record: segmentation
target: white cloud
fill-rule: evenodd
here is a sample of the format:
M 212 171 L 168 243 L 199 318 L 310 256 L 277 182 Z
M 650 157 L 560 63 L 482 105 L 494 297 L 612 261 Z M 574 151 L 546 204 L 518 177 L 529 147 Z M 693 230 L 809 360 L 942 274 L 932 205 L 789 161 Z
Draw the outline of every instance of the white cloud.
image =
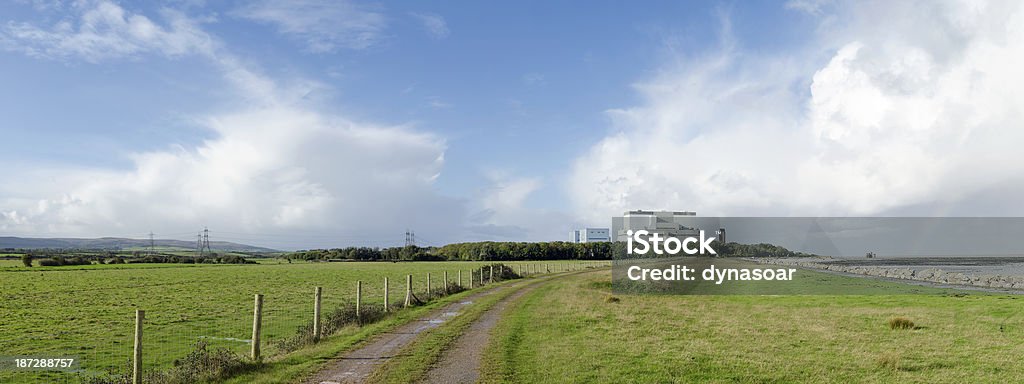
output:
M 211 42 L 208 50 L 190 50 L 211 62 L 234 88 L 239 100 L 236 107 L 196 119 L 198 124 L 208 129 L 211 137 L 194 148 L 179 147 L 129 154 L 133 165 L 128 169 L 85 169 L 73 167 L 27 166 L 16 174 L 7 174 L 0 184 L 0 232 L 15 235 L 101 236 L 145 233 L 151 230 L 159 234 L 188 233 L 206 224 L 221 239 L 289 248 L 353 244 L 392 245 L 400 241 L 403 228 L 413 228 L 433 239 L 451 239 L 463 231 L 464 203 L 437 194 L 432 186 L 443 168 L 446 143 L 442 137 L 407 126 L 388 126 L 359 122 L 319 110 L 304 100 L 306 95 L 322 86 L 315 82 L 299 80 L 284 82 L 267 77 Z M 178 52 L 162 44 L 174 39 L 159 38 L 147 39 L 149 32 L 134 32 L 138 25 L 153 25 L 143 16 L 129 13 L 109 3 L 98 3 L 95 9 L 87 10 L 76 23 L 93 26 L 96 13 L 118 16 L 105 19 L 104 44 L 138 43 L 136 49 L 116 55 L 97 56 L 84 50 L 54 51 L 45 57 L 79 57 L 86 60 L 112 59 L 136 54 Z M 72 40 L 85 29 L 60 35 Z M 240 239 L 227 238 L 223 233 L 237 233 Z M 200 29 L 187 35 L 206 36 Z M 179 29 L 158 29 L 157 34 Z
M 507 211 L 511 208 L 520 208 L 527 197 L 538 189 L 541 185 L 539 179 L 526 177 L 527 178 L 496 179 L 492 180 L 493 184 L 490 190 L 481 201 L 484 209 L 491 210 L 496 212 L 503 211 Z
M 253 2 L 237 10 L 235 14 L 244 18 L 276 26 L 279 32 L 303 41 L 309 51 L 316 53 L 333 52 L 343 48 L 354 49 L 364 49 L 376 44 L 381 40 L 388 23 L 386 18 L 375 5 L 362 4 L 349 0 L 326 1 L 320 0 L 306 0 L 285 2 L 266 0 Z
M 28 23 L 8 22 L 0 33 L 0 44 L 10 50 L 20 51 L 30 56 L 55 59 L 80 58 L 93 63 L 109 59 L 132 57 L 143 54 L 155 53 L 173 57 L 198 53 L 208 54 L 215 49 L 213 41 L 196 23 L 179 12 L 167 9 L 161 12 L 166 25 L 161 25 L 144 16 L 132 13 L 109 1 L 100 1 L 93 3 L 87 3 L 74 8 L 79 14 L 76 20 L 63 20 L 48 28 L 42 28 Z
M 826 7 L 832 4 L 833 0 L 791 0 L 785 3 L 785 8 L 802 11 L 814 15 L 820 15 L 824 12 Z
M 427 97 L 428 104 L 431 108 L 438 109 L 446 109 L 454 107 L 452 104 L 443 100 L 438 97 Z
M 433 229 L 433 237 L 451 236 L 461 214 L 460 206 L 432 192 L 432 183 L 443 167 L 444 141 L 436 136 L 402 127 L 382 127 L 357 123 L 295 107 L 282 106 L 269 109 L 249 109 L 210 117 L 204 122 L 216 135 L 193 150 L 183 148 L 134 154 L 131 171 L 87 170 L 67 171 L 74 177 L 55 188 L 35 188 L 31 195 L 0 200 L 5 212 L 0 227 L 5 233 L 102 235 L 106 233 L 143 233 L 151 228 L 167 233 L 207 226 L 222 231 L 293 233 L 337 233 L 375 236 L 392 231 L 408 226 Z M 358 244 L 360 239 L 345 239 Z
M 410 13 L 410 15 L 417 19 L 423 26 L 426 31 L 435 39 L 442 39 L 447 37 L 451 33 L 444 18 L 439 15 L 431 13 Z
M 822 17 L 820 46 L 788 55 L 763 56 L 730 48 L 665 68 L 662 73 L 637 87 L 647 102 L 637 107 L 608 111 L 617 129 L 575 162 L 569 188 L 576 198 L 578 215 L 597 220 L 635 208 L 690 209 L 702 214 L 856 215 L 895 212 L 906 214 L 1022 214 L 1017 196 L 1024 184 L 1024 154 L 1017 148 L 1024 140 L 1024 95 L 1018 91 L 1024 74 L 1014 68 L 1024 67 L 1024 16 L 1018 3 L 926 2 L 855 3 Z M 830 52 L 831 59 L 809 68 L 820 52 Z M 1002 204 L 991 204 L 994 195 Z
M 469 237 L 474 240 L 546 241 L 567 239 L 572 222 L 571 216 L 564 211 L 530 207 L 529 198 L 544 187 L 544 183 L 540 178 L 532 177 L 514 176 L 506 172 L 492 170 L 485 173 L 490 185 L 476 196 L 470 208 L 473 212 L 468 218 Z M 565 238 L 557 235 L 565 234 Z

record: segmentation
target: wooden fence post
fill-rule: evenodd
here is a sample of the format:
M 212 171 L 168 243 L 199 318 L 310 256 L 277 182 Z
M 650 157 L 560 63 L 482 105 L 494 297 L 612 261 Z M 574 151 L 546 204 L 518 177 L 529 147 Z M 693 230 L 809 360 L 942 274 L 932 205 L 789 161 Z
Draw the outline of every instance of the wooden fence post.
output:
M 133 362 L 132 383 L 135 384 L 142 384 L 142 341 L 143 323 L 145 316 L 144 310 L 136 310 L 136 318 L 134 344 Z
M 357 280 L 356 293 L 356 304 L 355 308 L 357 323 L 361 324 L 361 313 L 362 291 L 362 282 Z
M 317 286 L 319 287 L 315 287 L 314 317 L 313 324 L 313 338 L 314 342 L 319 341 L 321 334 L 321 326 L 320 322 L 321 314 L 321 309 L 322 287 Z
M 404 307 L 408 307 L 411 305 L 412 295 L 412 275 L 407 275 L 406 283 L 406 294 L 405 298 Z
M 480 284 L 481 288 L 485 284 L 484 277 L 484 270 L 482 266 L 480 269 L 479 275 L 480 277 Z
M 386 276 L 384 279 L 384 312 L 388 312 L 389 310 L 389 294 L 388 279 Z
M 494 283 L 494 267 L 495 266 L 491 265 L 489 267 L 489 283 Z
M 461 287 L 462 287 L 462 269 L 458 270 L 458 286 Z
M 430 300 L 432 294 L 431 289 L 431 285 L 430 272 L 426 273 L 426 300 Z
M 448 273 L 449 272 L 445 271 L 443 273 L 443 290 L 445 295 L 449 294 L 448 293 Z
M 257 361 L 260 359 L 260 346 L 262 318 L 263 294 L 255 294 L 254 303 L 254 311 L 252 335 L 251 346 L 251 356 L 252 360 Z

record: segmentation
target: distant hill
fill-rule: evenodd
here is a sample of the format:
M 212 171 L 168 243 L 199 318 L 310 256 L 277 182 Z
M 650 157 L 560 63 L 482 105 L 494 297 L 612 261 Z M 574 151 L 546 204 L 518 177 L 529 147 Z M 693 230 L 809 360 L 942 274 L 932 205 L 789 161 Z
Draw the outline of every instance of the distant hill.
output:
M 120 250 L 132 248 L 144 248 L 150 245 L 150 239 L 136 239 L 108 237 L 91 239 L 83 238 L 33 238 L 11 237 L 0 237 L 0 249 L 7 248 L 34 249 L 48 248 L 53 249 L 80 249 L 103 250 Z M 210 248 L 215 251 L 254 252 L 279 252 L 273 249 L 230 242 L 218 241 L 210 241 Z M 197 244 L 193 241 L 189 241 L 166 239 L 157 239 L 153 241 L 157 247 L 172 247 L 188 249 L 193 249 Z

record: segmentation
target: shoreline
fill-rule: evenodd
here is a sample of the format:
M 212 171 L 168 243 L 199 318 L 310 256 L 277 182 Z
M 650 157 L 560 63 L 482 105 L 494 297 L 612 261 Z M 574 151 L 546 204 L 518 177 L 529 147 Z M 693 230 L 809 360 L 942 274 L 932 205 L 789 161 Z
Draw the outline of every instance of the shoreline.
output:
M 896 267 L 849 265 L 827 262 L 831 261 L 848 261 L 843 259 L 805 258 L 743 258 L 747 260 L 766 265 L 787 266 L 851 277 L 870 278 L 878 280 L 894 282 L 920 286 L 978 291 L 1007 294 L 1024 295 L 1024 276 L 1008 275 L 977 274 L 947 271 L 931 266 L 918 270 L 904 266 Z

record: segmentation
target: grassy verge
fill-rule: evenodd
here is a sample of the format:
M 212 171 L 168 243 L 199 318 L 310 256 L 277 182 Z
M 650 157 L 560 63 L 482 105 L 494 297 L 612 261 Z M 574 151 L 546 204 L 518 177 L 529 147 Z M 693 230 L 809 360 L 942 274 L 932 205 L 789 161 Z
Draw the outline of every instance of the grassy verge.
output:
M 369 378 L 371 383 L 402 383 L 415 382 L 423 379 L 433 364 L 440 360 L 446 350 L 450 349 L 468 327 L 496 304 L 507 297 L 515 293 L 517 289 L 510 288 L 482 297 L 477 300 L 462 313 L 444 324 L 421 335 L 401 352 L 399 356 L 388 361 Z M 516 285 L 528 284 L 537 280 L 531 279 L 509 282 Z
M 976 292 L 906 295 L 896 291 L 891 295 L 743 296 L 610 295 L 610 274 L 606 270 L 554 281 L 531 292 L 513 304 L 492 333 L 492 344 L 485 350 L 482 382 L 542 383 L 547 382 L 925 382 L 1013 382 L 1024 376 L 1024 367 L 1018 360 L 1024 349 L 1024 297 Z M 913 327 L 892 327 L 900 319 L 912 320 Z

